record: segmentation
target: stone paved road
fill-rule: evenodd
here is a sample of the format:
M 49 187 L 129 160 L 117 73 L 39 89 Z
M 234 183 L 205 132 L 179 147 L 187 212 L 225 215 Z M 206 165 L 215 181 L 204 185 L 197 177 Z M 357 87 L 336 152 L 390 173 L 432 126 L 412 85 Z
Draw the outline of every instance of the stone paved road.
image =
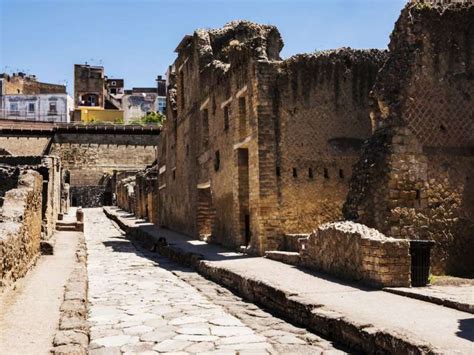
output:
M 137 250 L 123 235 L 121 231 L 105 216 L 101 209 L 85 209 L 85 233 L 88 251 L 88 264 L 91 335 L 90 354 L 130 354 L 134 353 L 149 354 L 165 353 L 184 354 L 246 354 L 298 354 L 339 353 L 331 343 L 303 329 L 295 327 L 263 311 L 254 305 L 243 301 L 227 290 L 203 278 L 196 273 L 155 254 L 141 249 Z

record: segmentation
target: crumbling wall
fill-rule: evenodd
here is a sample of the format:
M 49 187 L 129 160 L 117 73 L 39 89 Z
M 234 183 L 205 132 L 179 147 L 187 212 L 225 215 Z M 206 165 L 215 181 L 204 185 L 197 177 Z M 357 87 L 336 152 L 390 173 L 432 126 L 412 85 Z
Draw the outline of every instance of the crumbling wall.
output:
M 470 2 L 461 3 L 457 2 L 441 4 L 417 2 L 406 6 L 398 20 L 391 38 L 389 59 L 380 72 L 374 90 L 375 107 L 372 113 L 373 126 L 376 130 L 354 170 L 354 177 L 344 211 L 346 217 L 376 228 L 390 236 L 414 239 L 430 239 L 436 242 L 432 259 L 432 270 L 436 273 L 451 273 L 463 275 L 474 275 L 474 205 L 472 177 L 474 172 L 474 104 L 472 96 L 474 89 L 474 60 L 472 55 L 474 48 L 474 4 Z
M 278 145 L 277 168 L 280 211 L 283 233 L 308 233 L 323 223 L 340 220 L 342 216 L 342 206 L 347 196 L 348 187 L 352 172 L 352 165 L 357 161 L 363 141 L 371 135 L 369 93 L 373 85 L 378 71 L 386 59 L 388 53 L 377 50 L 355 50 L 348 48 L 300 55 L 295 56 L 281 63 L 277 86 L 276 99 L 278 119 L 277 136 Z
M 322 225 L 306 239 L 301 240 L 301 264 L 307 267 L 327 272 L 331 274 L 351 280 L 361 281 L 367 284 L 385 287 L 389 286 L 396 287 L 409 287 L 411 282 L 411 267 L 410 244 L 409 240 L 389 238 L 377 231 L 360 224 L 345 221 L 343 222 L 329 223 Z
M 131 176 L 133 177 L 128 177 L 117 181 L 116 186 L 116 200 L 117 206 L 126 211 L 133 213 L 135 213 L 136 209 L 136 203 L 135 188 L 136 180 L 135 176 Z
M 42 178 L 40 174 L 31 170 L 22 170 L 10 168 L 0 168 L 0 176 L 6 183 L 1 190 L 4 190 L 6 185 L 14 186 L 14 188 L 2 193 L 4 197 L 0 198 L 3 202 L 0 215 L 0 287 L 3 287 L 24 276 L 28 270 L 35 262 L 40 252 L 41 227 L 42 223 Z
M 22 169 L 30 169 L 36 171 L 41 175 L 43 180 L 42 197 L 42 240 L 48 240 L 52 236 L 55 230 L 56 223 L 59 213 L 65 212 L 62 208 L 61 196 L 62 186 L 62 174 L 61 163 L 57 157 L 53 156 L 0 156 L 0 164 L 5 164 L 14 167 L 18 167 Z

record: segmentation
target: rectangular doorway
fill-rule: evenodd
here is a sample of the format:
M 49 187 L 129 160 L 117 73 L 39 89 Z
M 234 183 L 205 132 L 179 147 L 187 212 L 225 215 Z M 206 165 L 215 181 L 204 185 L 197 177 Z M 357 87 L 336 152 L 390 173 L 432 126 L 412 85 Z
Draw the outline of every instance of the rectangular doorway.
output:
M 250 217 L 249 194 L 249 160 L 248 149 L 244 148 L 240 148 L 237 152 L 238 156 L 238 171 L 239 207 L 239 212 L 240 228 L 241 232 L 242 240 L 245 246 L 249 245 L 251 238 L 251 222 Z

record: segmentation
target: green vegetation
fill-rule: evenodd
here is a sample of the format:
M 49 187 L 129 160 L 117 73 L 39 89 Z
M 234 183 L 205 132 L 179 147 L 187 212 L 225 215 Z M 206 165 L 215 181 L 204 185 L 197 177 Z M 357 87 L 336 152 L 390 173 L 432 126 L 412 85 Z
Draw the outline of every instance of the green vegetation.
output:
M 162 126 L 166 118 L 164 115 L 158 112 L 150 112 L 141 118 L 141 119 L 130 121 L 129 124 L 136 124 L 141 125 L 150 124 L 155 125 Z
M 158 112 L 150 112 L 146 114 L 146 115 L 139 119 L 133 120 L 125 124 L 128 125 L 156 125 L 161 127 L 166 119 L 166 116 Z M 84 124 L 91 125 L 115 125 L 119 124 L 121 125 L 125 125 L 123 118 L 117 118 L 113 122 L 109 121 L 103 121 L 94 119 Z M 85 122 L 80 122 L 83 124 Z

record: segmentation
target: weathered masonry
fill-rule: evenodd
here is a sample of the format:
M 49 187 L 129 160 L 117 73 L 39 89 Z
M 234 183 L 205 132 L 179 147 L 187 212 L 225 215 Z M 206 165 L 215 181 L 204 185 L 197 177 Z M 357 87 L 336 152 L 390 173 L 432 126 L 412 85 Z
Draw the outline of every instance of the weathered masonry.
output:
M 178 57 L 171 68 L 167 121 L 158 148 L 158 220 L 161 225 L 233 247 L 248 246 L 255 252 L 285 248 L 284 234 L 309 232 L 320 224 L 342 218 L 341 208 L 346 197 L 352 164 L 357 161 L 362 142 L 371 135 L 368 95 L 386 55 L 384 51 L 342 49 L 298 56 L 282 61 L 279 56 L 283 43 L 277 28 L 238 20 L 216 30 L 198 30 L 191 36 L 184 37 L 177 49 Z
M 474 51 L 474 3 L 464 1 L 454 1 L 443 4 L 432 2 L 408 4 L 402 12 L 391 37 L 389 59 L 378 75 L 373 95 L 375 104 L 371 113 L 375 132 L 364 148 L 362 156 L 355 167 L 348 198 L 344 208 L 345 217 L 374 228 L 391 237 L 410 239 L 430 239 L 436 242 L 431 264 L 435 273 L 447 273 L 474 276 Z
M 156 147 L 158 139 L 159 129 L 155 127 L 127 126 L 89 126 L 43 125 L 33 126 L 29 123 L 27 128 L 17 124 L 10 127 L 6 125 L 0 127 L 0 146 L 12 155 L 53 155 L 59 157 L 65 173 L 65 182 L 70 185 L 71 202 L 73 206 L 93 207 L 112 204 L 113 194 L 111 179 L 115 171 L 138 171 L 153 163 L 156 158 Z

